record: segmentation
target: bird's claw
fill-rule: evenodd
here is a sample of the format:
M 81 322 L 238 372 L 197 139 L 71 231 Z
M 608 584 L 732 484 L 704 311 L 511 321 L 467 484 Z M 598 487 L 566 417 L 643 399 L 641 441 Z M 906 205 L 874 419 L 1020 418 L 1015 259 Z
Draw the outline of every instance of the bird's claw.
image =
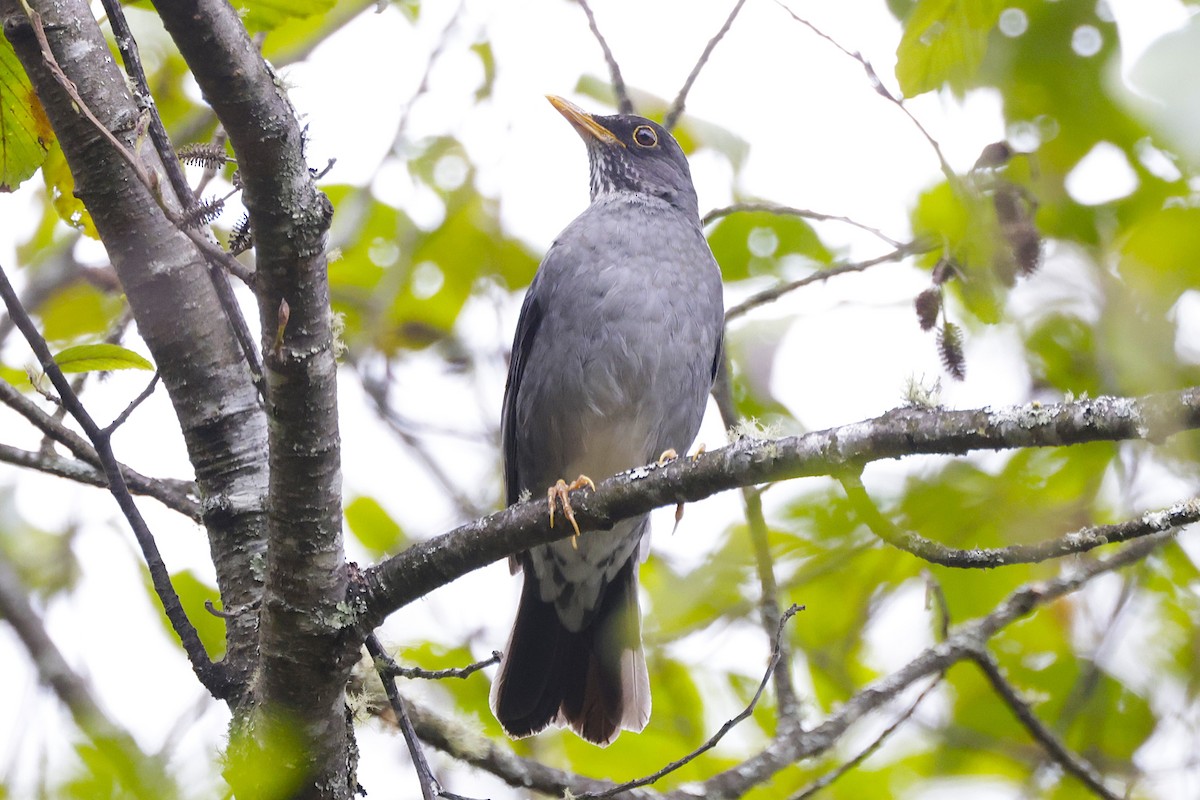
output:
M 661 467 L 678 458 L 678 452 L 673 448 L 669 448 L 661 453 L 656 463 L 657 466 Z
M 569 492 L 586 486 L 594 491 L 595 485 L 591 478 L 582 474 L 569 484 L 560 479 L 547 490 L 550 528 L 554 528 L 556 505 L 561 504 L 563 514 L 572 526 L 574 533 L 572 540 L 573 547 L 577 547 L 576 539 L 580 534 L 580 529 L 576 520 L 573 508 L 569 499 Z

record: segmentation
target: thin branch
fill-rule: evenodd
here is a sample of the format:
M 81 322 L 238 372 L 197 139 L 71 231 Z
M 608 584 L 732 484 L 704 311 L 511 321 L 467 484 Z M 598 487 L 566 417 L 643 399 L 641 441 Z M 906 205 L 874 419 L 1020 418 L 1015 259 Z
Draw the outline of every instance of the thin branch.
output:
M 1088 526 L 1047 541 L 994 548 L 957 549 L 928 539 L 915 532 L 899 529 L 876 507 L 858 477 L 838 476 L 848 497 L 863 521 L 874 534 L 887 543 L 930 563 L 953 568 L 974 569 L 989 569 L 1017 564 L 1038 563 L 1057 558 L 1083 553 L 1104 545 L 1127 541 L 1200 521 L 1200 497 L 1184 500 L 1164 509 L 1146 512 L 1136 518 L 1113 524 Z
M 577 0 L 586 15 L 591 32 L 601 48 L 609 71 L 617 104 L 619 114 L 633 114 L 635 110 L 624 81 L 618 64 L 605 38 L 600 31 L 597 24 L 592 10 L 587 0 Z
M 899 727 L 911 718 L 925 698 L 943 681 L 944 673 L 938 675 L 918 696 L 903 713 L 878 735 L 874 741 L 853 758 L 812 782 L 798 794 L 792 800 L 805 800 L 815 796 L 851 770 L 860 765 L 883 745 Z
M 1009 707 L 1022 725 L 1056 763 L 1080 781 L 1093 793 L 1105 800 L 1120 800 L 1127 795 L 1123 793 L 1114 793 L 1105 786 L 1103 777 L 1093 765 L 1081 756 L 1071 752 L 1058 736 L 1038 719 L 1032 709 L 1018 694 L 1015 688 L 1004 678 L 994 657 L 985 649 L 973 654 L 973 660 L 983 672 L 999 696 Z
M 450 678 L 463 679 L 480 670 L 501 662 L 502 654 L 498 651 L 493 651 L 490 657 L 463 667 L 434 670 L 426 670 L 421 668 L 401 666 L 390 656 L 385 651 L 379 655 L 372 654 L 381 676 L 385 675 L 391 678 L 402 677 L 412 679 L 421 679 L 438 680 Z
M 764 516 L 760 490 L 755 487 L 742 487 L 743 502 L 759 580 L 760 594 L 758 601 L 760 623 L 768 637 L 774 636 L 774 644 L 781 666 L 774 671 L 774 685 L 779 715 L 786 726 L 799 724 L 799 704 L 792 680 L 792 659 L 789 644 L 775 635 L 782 617 L 779 604 L 779 588 L 775 573 L 775 566 L 769 544 L 769 529 Z M 723 354 L 713 392 L 725 429 L 732 429 L 738 421 L 730 380 L 729 361 Z
M 108 488 L 108 480 L 104 472 L 96 466 L 81 461 L 62 458 L 52 453 L 27 451 L 5 444 L 0 444 L 0 461 L 100 488 Z M 122 464 L 121 468 L 131 492 L 157 500 L 167 507 L 198 523 L 202 521 L 200 505 L 194 498 L 196 491 L 194 482 L 148 478 Z
M 425 468 L 426 475 L 439 484 L 446 495 L 457 507 L 462 517 L 471 518 L 480 516 L 484 510 L 459 488 L 460 482 L 447 472 L 435 458 L 420 436 L 405 428 L 390 402 L 387 380 L 371 380 L 364 376 L 361 385 L 373 403 L 377 414 L 397 436 L 400 441 Z
M 783 216 L 791 216 L 818 221 L 831 221 L 840 222 L 857 228 L 873 235 L 894 248 L 904 248 L 905 244 L 885 234 L 880 230 L 845 216 L 833 215 L 771 203 L 757 202 L 742 202 L 711 210 L 701 219 L 701 225 L 706 226 L 718 220 L 739 212 L 766 212 Z
M 988 614 L 957 626 L 946 640 L 924 650 L 900 669 L 866 686 L 810 731 L 780 731 L 764 749 L 727 771 L 700 782 L 663 793 L 644 788 L 628 788 L 623 795 L 631 800 L 694 800 L 717 797 L 739 797 L 797 762 L 825 753 L 839 741 L 851 725 L 893 701 L 903 690 L 928 677 L 939 675 L 960 661 L 972 660 L 995 634 L 1041 607 L 1078 590 L 1096 577 L 1134 564 L 1174 537 L 1171 533 L 1162 533 L 1128 544 L 1107 559 L 1092 561 L 1050 580 L 1027 584 L 1018 588 Z M 427 742 L 455 758 L 493 774 L 514 787 L 553 795 L 599 793 L 612 788 L 613 784 L 568 773 L 517 756 L 470 728 L 456 724 L 409 700 L 408 705 L 418 734 Z
M 122 425 L 126 422 L 129 417 L 145 400 L 149 398 L 154 391 L 160 379 L 160 374 L 156 371 L 151 380 L 142 392 L 130 402 L 124 410 L 107 426 L 103 430 L 105 434 L 110 436 Z
M 442 793 L 441 787 L 432 772 L 406 709 L 405 703 L 395 686 L 395 676 L 391 674 L 390 669 L 395 663 L 385 652 L 377 636 L 373 633 L 366 637 L 365 644 L 376 665 L 376 669 L 382 682 L 391 707 L 396 717 L 409 750 L 421 789 L 423 800 L 436 800 Z
M 458 5 L 439 35 L 426 62 L 421 78 L 415 91 L 403 108 L 393 139 L 394 143 L 400 143 L 409 123 L 410 117 L 413 109 L 418 100 L 428 92 L 430 79 L 434 66 L 441 56 L 449 42 L 450 36 L 461 20 L 465 9 L 465 0 L 459 0 Z
M 673 129 L 684 109 L 687 97 L 696 79 L 717 45 L 729 30 L 744 4 L 746 0 L 738 0 L 722 26 L 707 44 L 697 62 L 688 76 L 664 118 L 663 126 L 669 130 Z
M 160 796 L 171 783 L 158 762 L 147 756 L 129 733 L 111 720 L 105 713 L 93 695 L 87 681 L 74 670 L 50 637 L 43 622 L 29 602 L 29 591 L 9 562 L 0 557 L 0 617 L 11 626 L 27 651 L 40 680 L 49 687 L 71 715 L 75 723 L 93 745 L 117 762 L 134 768 L 121 771 L 121 783 L 136 797 Z
M 217 698 L 224 698 L 230 688 L 223 668 L 209 660 L 203 644 L 188 617 L 174 588 L 153 536 L 133 499 L 111 447 L 110 436 L 96 424 L 73 391 L 69 382 L 56 363 L 45 341 L 22 306 L 4 270 L 0 267 L 0 294 L 14 323 L 34 352 L 43 370 L 57 391 L 62 405 L 81 427 L 93 446 L 107 478 L 110 490 L 130 525 L 144 556 L 155 590 L 201 684 Z
M 904 689 L 923 678 L 944 672 L 955 663 L 973 659 L 992 637 L 1008 626 L 1037 609 L 1078 590 L 1096 577 L 1137 563 L 1174 536 L 1174 532 L 1155 534 L 1127 545 L 1107 559 L 1092 561 L 1051 580 L 1029 583 L 1018 588 L 987 615 L 957 626 L 946 641 L 931 646 L 898 670 L 863 688 L 820 724 L 798 735 L 777 736 L 764 750 L 732 768 L 701 783 L 668 792 L 665 796 L 674 800 L 689 800 L 714 797 L 738 797 L 800 760 L 813 757 L 831 748 L 852 724 L 891 701 Z
M 851 51 L 807 20 L 799 16 L 780 0 L 775 0 L 776 4 L 797 22 L 805 26 L 821 38 L 832 44 L 838 50 L 861 65 L 867 75 L 872 87 L 877 94 L 891 102 L 905 114 L 931 146 L 938 160 L 942 171 L 952 185 L 958 185 L 958 179 L 945 158 L 939 144 L 906 106 L 902 98 L 897 98 L 883 83 L 868 60 L 856 51 Z
M 187 210 L 195 205 L 195 199 L 154 102 L 140 58 L 136 41 L 124 15 L 122 5 L 116 0 L 102 0 L 102 4 L 109 22 L 127 74 L 132 80 L 139 107 L 149 113 L 148 132 L 179 203 Z
M 775 635 L 773 649 L 762 679 L 749 703 L 739 714 L 726 721 L 716 733 L 700 746 L 684 757 L 670 763 L 653 773 L 644 777 L 623 783 L 600 792 L 586 793 L 575 795 L 580 799 L 600 800 L 657 782 L 661 778 L 681 768 L 716 746 L 727 733 L 751 715 L 759 702 L 772 675 L 779 663 L 783 647 L 784 631 L 787 622 L 804 607 L 792 604 L 780 617 Z
M 922 242 L 914 242 L 906 245 L 902 245 L 891 252 L 865 261 L 846 263 L 818 270 L 800 279 L 775 286 L 757 293 L 727 310 L 725 317 L 727 323 L 759 307 L 778 299 L 786 294 L 813 283 L 825 281 L 839 275 L 863 271 L 883 263 L 899 261 L 910 255 L 927 251 L 930 247 Z
M 580 490 L 572 493 L 571 501 L 581 528 L 597 530 L 661 506 L 697 501 L 723 490 L 807 476 L 848 474 L 873 461 L 922 454 L 962 454 L 972 451 L 1054 446 L 1135 439 L 1159 441 L 1176 432 L 1200 427 L 1200 387 L 1182 391 L 1131 398 L 1102 397 L 1063 403 L 966 410 L 903 407 L 872 419 L 822 431 L 775 439 L 743 439 L 695 458 L 636 468 L 599 482 L 595 491 Z M 563 538 L 563 528 L 549 528 L 544 503 L 530 500 L 466 524 L 449 533 L 416 544 L 364 573 L 362 588 L 368 595 L 360 623 L 368 628 L 393 611 L 468 572 L 535 545 Z

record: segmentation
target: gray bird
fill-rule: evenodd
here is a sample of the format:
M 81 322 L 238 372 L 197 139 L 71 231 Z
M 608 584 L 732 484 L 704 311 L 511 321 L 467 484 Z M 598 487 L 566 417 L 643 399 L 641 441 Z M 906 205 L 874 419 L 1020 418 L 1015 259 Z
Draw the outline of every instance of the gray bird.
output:
M 525 298 L 515 336 L 503 407 L 502 427 L 507 503 L 515 503 L 526 493 L 548 491 L 552 525 L 556 500 L 573 526 L 568 489 L 650 462 L 671 449 L 683 453 L 696 436 L 721 356 L 723 329 L 722 281 L 719 269 L 701 230 L 697 198 L 683 151 L 666 129 L 647 119 L 633 115 L 593 116 L 559 97 L 548 98 L 586 142 L 590 167 L 591 205 L 558 236 L 543 260 Z M 494 712 L 509 736 L 526 737 L 551 725 L 569 726 L 585 740 L 605 746 L 623 729 L 641 731 L 649 720 L 651 700 L 641 637 L 636 570 L 648 546 L 648 516 L 639 517 L 532 549 L 510 559 L 511 569 L 524 571 L 523 595 L 490 701 Z M 579 475 L 570 487 L 561 479 Z

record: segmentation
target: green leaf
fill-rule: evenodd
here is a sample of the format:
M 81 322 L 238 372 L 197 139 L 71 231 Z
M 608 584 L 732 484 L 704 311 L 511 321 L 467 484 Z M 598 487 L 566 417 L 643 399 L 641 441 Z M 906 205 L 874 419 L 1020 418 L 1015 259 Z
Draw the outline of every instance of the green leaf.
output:
M 18 389 L 28 389 L 30 385 L 28 374 L 23 370 L 11 367 L 1 362 L 0 363 L 0 379 L 12 386 Z
M 9 41 L 0 36 L 0 192 L 10 192 L 31 176 L 41 166 L 54 139 L 50 124 L 38 99 Z
M 100 344 L 79 345 L 66 348 L 54 356 L 55 361 L 64 373 L 76 373 L 130 369 L 154 370 L 153 364 L 140 355 L 126 348 L 114 344 L 102 343 Z
M 82 338 L 98 338 L 106 334 L 125 306 L 124 300 L 121 296 L 103 292 L 91 284 L 83 281 L 76 281 L 53 293 L 36 311 L 43 325 L 43 334 L 48 341 L 62 343 L 77 341 Z
M 947 82 L 957 92 L 962 92 L 981 64 L 987 50 L 989 32 L 996 22 L 1002 4 L 992 0 L 921 0 L 907 20 L 902 38 L 897 50 L 896 76 L 904 96 L 910 97 L 939 88 Z
M 80 231 L 90 238 L 98 240 L 99 236 L 92 219 L 83 202 L 76 195 L 74 191 L 75 183 L 61 148 L 56 141 L 49 151 L 42 166 L 42 175 L 53 207 L 61 220 Z
M 375 499 L 367 496 L 359 496 L 346 505 L 344 513 L 347 523 L 354 536 L 376 557 L 396 551 L 406 540 L 402 528 Z
M 188 569 L 171 574 L 171 582 L 189 619 L 195 628 L 208 655 L 216 660 L 226 652 L 225 621 L 210 612 L 204 607 L 207 600 L 219 608 L 220 594 L 216 588 L 207 584 Z M 160 618 L 171 639 L 177 641 L 173 627 L 163 611 L 147 574 L 145 584 L 147 592 L 151 594 L 154 603 L 160 610 Z
M 778 275 L 781 260 L 788 256 L 799 256 L 819 264 L 829 264 L 833 259 L 833 254 L 821 241 L 809 223 L 800 217 L 763 211 L 735 212 L 719 220 L 708 235 L 708 241 L 726 280 L 739 280 L 762 274 Z
M 290 18 L 303 18 L 318 14 L 323 14 L 334 8 L 336 0 L 244 0 L 234 5 L 242 16 L 246 28 L 253 32 L 272 29 Z
M 490 41 L 483 41 L 475 44 L 469 49 L 478 56 L 484 71 L 484 79 L 480 86 L 475 90 L 474 101 L 479 102 L 491 96 L 496 76 L 496 66 L 494 53 Z

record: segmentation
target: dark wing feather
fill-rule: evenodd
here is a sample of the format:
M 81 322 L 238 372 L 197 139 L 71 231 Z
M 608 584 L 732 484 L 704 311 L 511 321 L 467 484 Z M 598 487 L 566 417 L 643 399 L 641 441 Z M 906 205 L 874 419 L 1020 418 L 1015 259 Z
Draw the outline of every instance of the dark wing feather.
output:
M 535 337 L 543 319 L 544 311 L 536 296 L 535 287 L 530 286 L 523 303 L 512 349 L 502 412 L 502 443 L 504 455 L 504 462 L 506 505 L 512 505 L 518 500 L 523 487 L 517 468 L 517 398 Z

